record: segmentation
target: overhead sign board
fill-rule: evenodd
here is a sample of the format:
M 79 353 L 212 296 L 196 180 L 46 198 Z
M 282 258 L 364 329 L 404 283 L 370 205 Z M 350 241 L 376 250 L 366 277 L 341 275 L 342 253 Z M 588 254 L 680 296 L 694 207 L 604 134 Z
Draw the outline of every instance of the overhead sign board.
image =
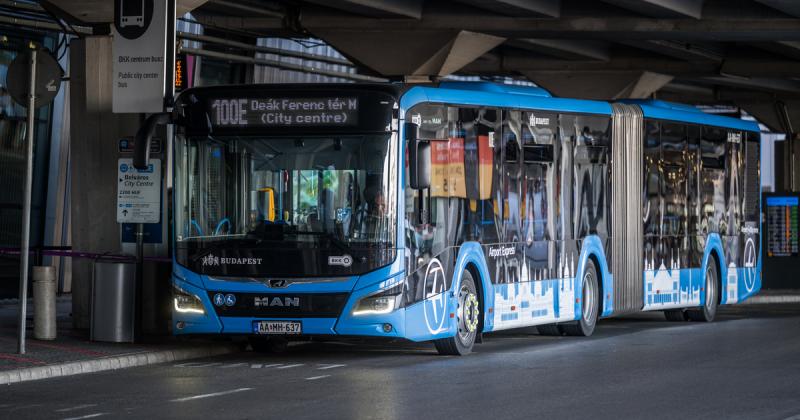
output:
M 138 170 L 133 167 L 131 158 L 119 158 L 118 165 L 117 223 L 159 223 L 160 219 L 161 181 L 161 159 L 150 159 L 148 169 Z
M 114 16 L 113 53 L 113 113 L 149 113 L 162 112 L 164 108 L 166 65 L 168 11 L 167 0 L 115 0 Z
M 359 97 L 335 96 L 337 97 L 289 98 L 217 98 L 210 102 L 208 111 L 214 126 L 243 127 L 268 127 L 353 126 L 358 124 L 359 108 Z

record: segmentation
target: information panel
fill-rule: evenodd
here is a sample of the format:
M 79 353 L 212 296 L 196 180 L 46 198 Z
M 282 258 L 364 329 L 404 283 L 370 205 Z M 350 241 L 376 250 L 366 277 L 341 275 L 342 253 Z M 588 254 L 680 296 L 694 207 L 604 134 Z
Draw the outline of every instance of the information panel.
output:
M 133 167 L 131 158 L 120 158 L 118 162 L 118 174 L 117 223 L 159 223 L 160 219 L 161 183 L 161 159 L 149 159 L 149 169 L 139 170 Z
M 209 113 L 212 125 L 220 127 L 265 127 L 352 126 L 358 124 L 359 106 L 359 101 L 357 97 L 340 97 L 318 97 L 290 98 L 286 97 L 264 98 L 221 98 L 213 99 L 209 105 Z
M 767 239 L 767 256 L 771 257 L 778 256 L 797 256 L 798 252 L 798 206 L 800 199 L 799 197 L 766 197 Z

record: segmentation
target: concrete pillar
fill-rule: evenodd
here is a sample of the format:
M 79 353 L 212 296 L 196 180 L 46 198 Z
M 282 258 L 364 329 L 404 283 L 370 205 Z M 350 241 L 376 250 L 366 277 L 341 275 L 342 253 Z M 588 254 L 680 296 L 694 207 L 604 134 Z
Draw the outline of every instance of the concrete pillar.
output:
M 134 135 L 139 123 L 139 116 L 135 114 L 115 114 L 111 113 L 112 91 L 112 53 L 110 36 L 92 36 L 81 39 L 74 39 L 70 45 L 70 140 L 71 242 L 74 250 L 97 253 L 120 253 L 120 228 L 116 222 L 117 156 L 117 140 L 121 137 Z M 72 301 L 73 325 L 77 328 L 89 328 L 91 272 L 91 260 L 75 258 L 72 262 Z
M 742 100 L 736 102 L 739 106 L 773 131 L 786 133 L 786 140 L 775 144 L 775 185 L 776 191 L 800 191 L 800 100 L 792 100 L 752 101 Z

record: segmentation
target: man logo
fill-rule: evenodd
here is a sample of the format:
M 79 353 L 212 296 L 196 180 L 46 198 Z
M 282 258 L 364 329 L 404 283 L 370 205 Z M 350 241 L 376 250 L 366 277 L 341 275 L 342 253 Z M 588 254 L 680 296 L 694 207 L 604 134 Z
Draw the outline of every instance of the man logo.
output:
M 423 289 L 426 295 L 423 304 L 423 311 L 425 320 L 428 330 L 431 334 L 438 334 L 445 330 L 446 311 L 447 313 L 445 294 L 446 289 L 445 276 L 445 272 L 440 261 L 434 257 L 428 264 L 425 273 L 423 285 Z
M 744 248 L 745 286 L 748 292 L 752 291 L 755 285 L 757 270 L 756 266 L 757 262 L 756 248 L 753 238 L 747 238 L 746 243 Z
M 299 297 L 260 297 L 262 298 L 256 297 L 254 299 L 254 306 L 259 307 L 300 307 L 300 302 Z
M 288 286 L 288 282 L 286 280 L 280 279 L 272 279 L 274 280 L 269 280 L 268 285 L 269 283 L 269 287 L 274 288 L 283 288 Z

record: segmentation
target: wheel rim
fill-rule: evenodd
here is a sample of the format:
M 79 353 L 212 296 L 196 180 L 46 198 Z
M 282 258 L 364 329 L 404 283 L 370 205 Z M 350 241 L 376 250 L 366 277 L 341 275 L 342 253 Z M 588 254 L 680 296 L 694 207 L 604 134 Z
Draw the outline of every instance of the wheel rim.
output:
M 458 318 L 458 336 L 462 343 L 467 344 L 471 343 L 476 333 L 479 319 L 479 306 L 476 294 L 463 284 L 459 292 L 459 307 L 457 312 Z
M 589 325 L 593 325 L 595 321 L 596 293 L 595 289 L 594 276 L 592 272 L 588 272 L 584 274 L 583 283 L 583 304 L 582 313 L 584 321 Z
M 714 315 L 716 308 L 715 301 L 716 303 L 716 291 L 717 285 L 715 273 L 713 267 L 709 265 L 706 271 L 706 297 L 705 306 L 706 310 L 709 315 Z

